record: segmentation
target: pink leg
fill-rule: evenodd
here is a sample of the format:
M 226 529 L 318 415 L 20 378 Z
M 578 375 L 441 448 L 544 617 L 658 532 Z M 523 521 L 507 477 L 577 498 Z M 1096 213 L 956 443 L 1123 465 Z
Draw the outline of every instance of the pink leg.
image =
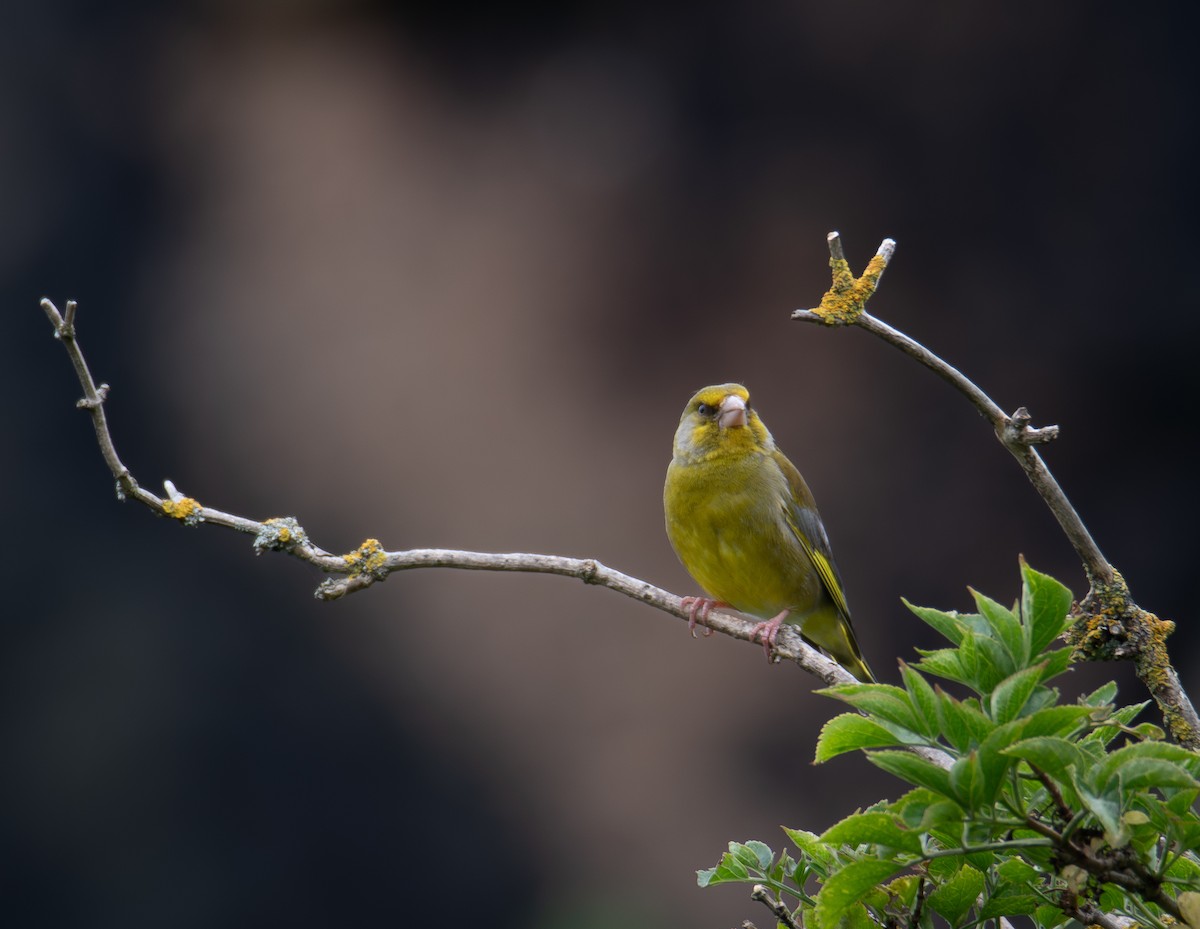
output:
M 696 637 L 695 628 L 698 620 L 707 621 L 709 614 L 713 608 L 728 607 L 727 603 L 701 597 L 683 597 L 682 602 L 683 606 L 688 609 L 689 617 L 689 629 L 693 638 Z M 704 628 L 702 634 L 705 638 L 711 636 L 714 631 L 710 628 Z
M 771 656 L 771 649 L 775 646 L 778 630 L 790 611 L 785 610 L 770 620 L 756 624 L 751 633 L 751 641 L 757 640 L 761 636 L 768 660 Z

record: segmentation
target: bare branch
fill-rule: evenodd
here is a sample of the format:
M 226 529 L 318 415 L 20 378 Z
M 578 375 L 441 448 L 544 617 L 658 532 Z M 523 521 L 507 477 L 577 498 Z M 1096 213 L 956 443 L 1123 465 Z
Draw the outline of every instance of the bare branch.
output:
M 854 324 L 873 334 L 909 355 L 960 391 L 989 420 L 999 440 L 1016 458 L 1039 493 L 1050 508 L 1080 557 L 1090 582 L 1112 582 L 1112 569 L 1057 482 L 1031 445 L 1045 443 L 1058 436 L 1058 426 L 1031 429 L 1029 412 L 1022 406 L 1010 417 L 982 390 L 958 370 L 916 341 L 861 309 L 848 319 L 826 307 L 827 299 L 822 306 L 812 310 L 795 310 L 792 315 L 793 320 L 830 324 Z M 839 234 L 830 232 L 831 265 L 845 262 Z M 885 267 L 895 250 L 895 240 L 885 239 L 874 259 Z M 871 289 L 872 293 L 882 271 L 882 266 L 875 277 Z M 838 274 L 835 268 L 835 290 L 838 285 Z
M 68 302 L 66 319 L 48 298 L 40 302 L 72 361 L 85 395 L 79 406 L 90 413 L 103 457 L 116 479 L 119 499 L 134 498 L 157 513 L 193 526 L 206 523 L 253 535 L 255 552 L 281 551 L 335 576 L 323 581 L 314 594 L 320 600 L 335 600 L 384 580 L 393 572 L 421 568 L 446 568 L 550 574 L 576 578 L 582 582 L 607 588 L 687 621 L 691 614 L 678 597 L 647 582 L 604 566 L 597 560 L 528 553 L 487 553 L 441 549 L 418 549 L 388 552 L 375 539 L 368 539 L 355 551 L 342 555 L 331 553 L 312 543 L 299 523 L 291 516 L 258 521 L 208 507 L 181 493 L 171 481 L 165 481 L 165 500 L 142 488 L 119 458 L 113 443 L 103 408 L 109 387 L 96 385 L 77 342 L 74 328 L 75 302 Z M 803 641 L 798 633 L 785 626 L 780 632 L 773 654 L 774 660 L 790 660 L 829 685 L 857 682 L 848 672 Z M 699 619 L 699 623 L 724 635 L 762 646 L 753 635 L 756 623 L 731 613 L 714 610 Z M 925 748 L 925 755 L 935 759 L 943 753 Z
M 775 917 L 777 921 L 790 929 L 803 929 L 794 918 L 787 906 L 779 899 L 773 896 L 765 885 L 755 884 L 752 889 L 751 899 L 763 903 Z

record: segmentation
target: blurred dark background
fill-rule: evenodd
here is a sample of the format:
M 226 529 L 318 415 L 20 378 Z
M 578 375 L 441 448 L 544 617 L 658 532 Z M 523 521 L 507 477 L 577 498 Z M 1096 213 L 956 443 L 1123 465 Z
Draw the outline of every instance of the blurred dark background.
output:
M 1007 601 L 1018 594 L 1017 554 L 1082 592 L 1082 571 L 1045 508 L 971 407 L 927 372 L 868 335 L 789 323 L 827 288 L 825 232 L 839 228 L 856 269 L 887 235 L 900 243 L 872 310 L 958 364 L 1002 405 L 1063 426 L 1046 459 L 1143 606 L 1182 623 L 1170 646 L 1185 683 L 1195 689 L 1193 407 L 1197 387 L 1196 74 L 1192 35 L 1164 11 L 1095 3 L 850 3 L 469 5 L 302 2 L 45 2 L 8 8 L 0 35 L 0 386 L 8 414 L 3 446 L 4 642 L 0 670 L 0 903 L 8 926 L 418 925 L 480 920 L 498 928 L 728 926 L 763 915 L 737 889 L 698 890 L 693 870 L 713 864 L 729 839 L 782 840 L 779 824 L 819 830 L 898 786 L 857 757 L 810 765 L 816 731 L 839 707 L 810 693 L 815 682 L 738 642 L 689 639 L 681 624 L 613 594 L 555 578 L 415 572 L 333 605 L 313 601 L 316 574 L 224 530 L 187 530 L 115 500 L 67 359 L 36 303 L 78 299 L 80 338 L 97 378 L 114 385 L 107 410 L 119 452 L 151 490 L 167 477 L 206 504 L 254 517 L 295 514 L 323 547 L 346 551 L 373 535 L 390 548 L 436 546 L 588 555 L 681 593 L 695 592 L 664 538 L 659 494 L 675 420 L 691 391 L 738 378 L 818 496 L 869 660 L 883 677 L 935 638 L 898 601 L 968 609 L 967 584 Z M 1079 690 L 1118 675 L 1128 702 L 1144 695 L 1122 667 L 1086 667 L 1065 684 Z

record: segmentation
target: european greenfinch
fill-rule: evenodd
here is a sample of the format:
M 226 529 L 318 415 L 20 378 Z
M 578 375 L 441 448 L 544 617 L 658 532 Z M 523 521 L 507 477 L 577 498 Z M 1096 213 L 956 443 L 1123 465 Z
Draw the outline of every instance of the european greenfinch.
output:
M 764 620 L 753 629 L 769 655 L 781 623 L 795 624 L 805 641 L 827 653 L 859 681 L 874 681 L 855 638 L 839 572 L 834 563 L 828 539 L 810 491 L 799 471 L 777 447 L 768 429 L 751 406 L 747 389 L 735 383 L 703 388 L 690 399 L 680 418 L 663 492 L 667 535 L 681 562 L 710 598 L 686 597 L 693 631 L 698 616 L 705 617 L 714 606 L 727 606 Z

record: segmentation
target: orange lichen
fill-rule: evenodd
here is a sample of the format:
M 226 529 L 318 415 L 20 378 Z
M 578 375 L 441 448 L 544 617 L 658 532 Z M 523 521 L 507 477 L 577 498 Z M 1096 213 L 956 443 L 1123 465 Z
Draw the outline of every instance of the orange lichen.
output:
M 855 279 L 845 258 L 830 258 L 833 279 L 831 288 L 823 296 L 820 305 L 810 311 L 828 325 L 852 325 L 864 311 L 867 300 L 873 295 L 887 263 L 886 257 L 880 253 L 873 257 L 860 277 Z
M 350 570 L 350 576 L 366 573 L 382 578 L 384 567 L 386 563 L 386 553 L 377 539 L 367 539 L 355 551 L 341 556 Z
M 167 516 L 181 521 L 188 525 L 195 525 L 200 521 L 202 507 L 195 499 L 188 497 L 184 497 L 176 499 L 167 499 L 162 502 L 162 513 Z

